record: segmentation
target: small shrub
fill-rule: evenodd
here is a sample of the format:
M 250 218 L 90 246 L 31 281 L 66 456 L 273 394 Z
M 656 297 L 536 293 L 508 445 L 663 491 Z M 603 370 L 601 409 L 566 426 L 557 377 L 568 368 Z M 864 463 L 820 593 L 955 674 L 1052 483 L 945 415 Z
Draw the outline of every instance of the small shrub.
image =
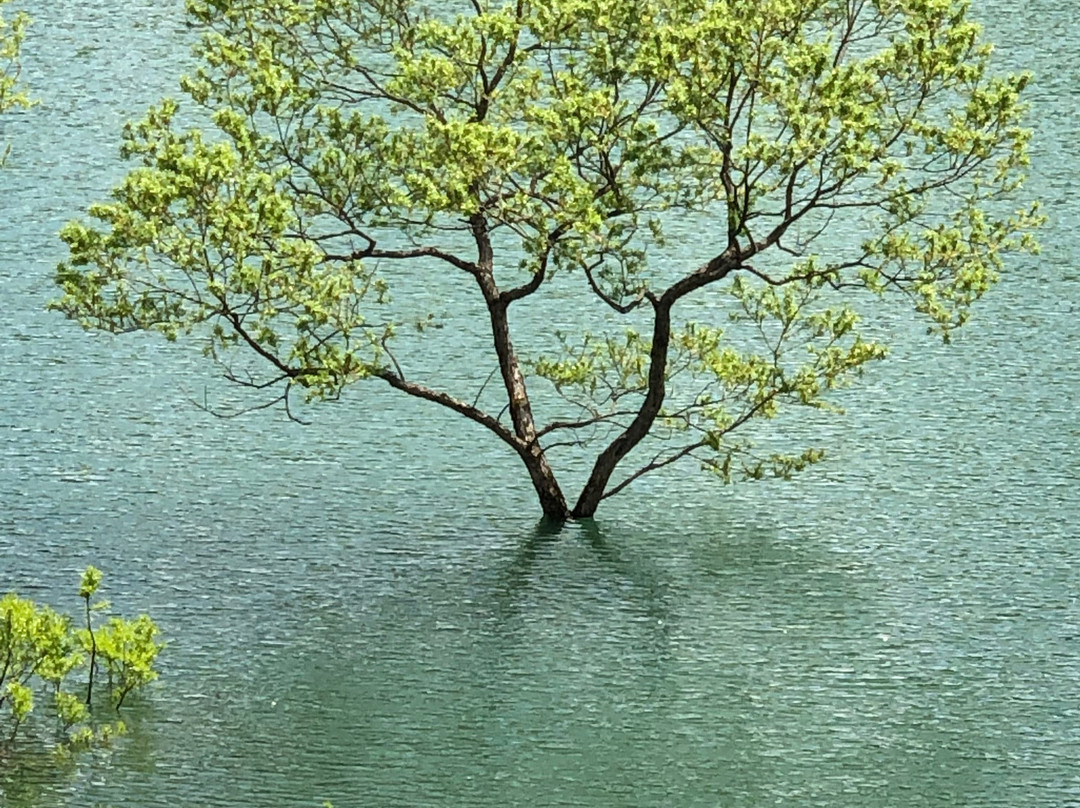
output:
M 144 614 L 133 620 L 113 616 L 101 627 L 94 626 L 94 615 L 109 608 L 108 601 L 93 601 L 102 580 L 101 571 L 91 566 L 83 573 L 78 594 L 85 600 L 85 628 L 75 629 L 73 618 L 10 592 L 0 599 L 0 753 L 28 734 L 54 743 L 58 751 L 67 752 L 109 742 L 112 737 L 124 731 L 123 721 L 93 722 L 94 676 L 99 664 L 104 666 L 112 706 L 117 710 L 129 694 L 157 678 L 155 662 L 164 645 L 156 641 L 160 631 L 152 619 Z M 49 704 L 45 717 L 37 707 Z

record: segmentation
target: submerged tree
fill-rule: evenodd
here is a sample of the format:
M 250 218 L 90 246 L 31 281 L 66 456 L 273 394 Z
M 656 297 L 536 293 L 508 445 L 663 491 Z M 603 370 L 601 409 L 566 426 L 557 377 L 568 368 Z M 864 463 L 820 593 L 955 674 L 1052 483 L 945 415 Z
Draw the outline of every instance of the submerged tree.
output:
M 29 20 L 25 13 L 19 12 L 9 19 L 4 16 L 2 7 L 10 0 L 0 0 L 0 114 L 16 106 L 26 106 L 31 102 L 19 86 L 19 76 L 21 67 L 19 59 L 21 47 Z M 10 147 L 0 135 L 0 167 L 4 162 Z
M 181 84 L 206 132 L 179 124 L 180 105 L 167 99 L 125 131 L 123 154 L 138 164 L 106 202 L 62 231 L 72 256 L 57 272 L 63 296 L 53 305 L 89 328 L 196 336 L 234 382 L 278 393 L 288 413 L 289 393 L 299 387 L 309 399 L 334 398 L 350 383 L 368 379 L 453 410 L 492 432 L 523 460 L 546 516 L 591 517 L 601 502 L 647 472 L 687 459 L 724 477 L 791 474 L 822 456 L 816 449 L 758 455 L 739 428 L 793 407 L 831 408 L 830 393 L 885 354 L 885 346 L 860 338 L 855 303 L 893 295 L 906 299 L 945 338 L 995 280 L 1008 252 L 1033 250 L 1037 211 L 1009 206 L 1027 161 L 1021 94 L 1029 77 L 994 73 L 990 48 L 961 0 L 477 0 L 431 4 L 417 0 L 190 0 L 189 13 L 204 32 L 198 50 L 202 67 Z M 456 281 L 487 310 L 481 323 L 495 347 L 491 367 L 477 369 L 477 389 L 447 390 L 408 371 L 399 337 L 408 321 L 391 300 Z M 560 335 L 561 349 L 524 353 L 512 337 L 510 310 L 535 306 L 537 319 L 567 306 L 567 288 L 604 309 L 589 332 Z M 566 444 L 595 446 L 594 463 L 575 504 L 568 503 L 550 462 L 551 448 Z M 265 376 L 236 372 L 232 363 L 245 354 L 263 364 Z M 453 339 L 450 330 L 425 330 L 416 342 Z M 498 376 L 502 392 L 494 405 L 482 379 Z
M 145 614 L 134 620 L 111 616 L 107 627 L 94 632 L 90 614 L 110 608 L 106 601 L 91 602 L 102 580 L 101 571 L 89 566 L 82 575 L 79 593 L 85 602 L 86 629 L 76 631 L 72 618 L 10 592 L 0 598 L 0 759 L 24 736 L 56 743 L 56 748 L 69 751 L 107 742 L 112 736 L 125 730 L 123 722 L 104 723 L 92 721 L 94 669 L 99 660 L 106 665 L 113 706 L 118 709 L 127 695 L 158 678 L 154 665 L 164 645 L 156 641 L 159 631 L 153 620 Z M 42 697 L 46 698 L 48 716 L 34 725 L 35 707 Z M 77 680 L 84 669 L 86 673 L 86 699 L 76 694 L 82 684 Z

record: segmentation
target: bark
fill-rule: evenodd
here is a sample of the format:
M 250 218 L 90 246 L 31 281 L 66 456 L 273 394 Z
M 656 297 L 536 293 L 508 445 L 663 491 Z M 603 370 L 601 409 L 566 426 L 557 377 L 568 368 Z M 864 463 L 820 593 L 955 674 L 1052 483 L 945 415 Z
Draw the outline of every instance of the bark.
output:
M 564 520 L 570 517 L 568 505 L 538 438 L 524 377 L 522 372 L 510 337 L 506 302 L 497 298 L 488 303 L 494 342 L 508 401 L 508 407 L 515 433 L 519 440 L 518 453 L 527 468 L 545 516 L 558 520 Z
M 528 455 L 521 455 L 527 467 L 545 517 L 558 521 L 565 521 L 572 518 L 567 502 L 542 449 L 537 448 L 535 452 Z
M 516 448 L 528 471 L 545 516 L 555 520 L 566 520 L 571 516 L 568 505 L 540 443 L 524 377 L 510 335 L 508 317 L 509 303 L 521 295 L 501 293 L 495 282 L 492 264 L 492 251 L 483 216 L 477 215 L 471 219 L 472 230 L 479 250 L 476 277 L 487 305 L 491 323 L 493 341 L 497 356 L 501 375 L 507 395 L 508 407 L 517 440 Z

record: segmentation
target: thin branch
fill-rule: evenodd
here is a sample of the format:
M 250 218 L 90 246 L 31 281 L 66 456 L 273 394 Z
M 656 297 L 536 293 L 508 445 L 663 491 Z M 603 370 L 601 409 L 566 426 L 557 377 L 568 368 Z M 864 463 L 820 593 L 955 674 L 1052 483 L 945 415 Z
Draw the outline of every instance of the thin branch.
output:
M 568 223 L 563 223 L 551 231 L 547 237 L 547 243 L 540 259 L 539 267 L 528 282 L 500 293 L 500 298 L 507 303 L 513 302 L 537 291 L 545 279 L 552 248 L 572 226 Z
M 603 499 L 613 496 L 621 491 L 631 483 L 645 474 L 676 462 L 706 445 L 706 441 L 702 440 L 687 446 L 663 460 L 654 460 L 638 470 L 614 487 L 604 493 L 600 498 Z
M 291 386 L 291 382 L 282 394 L 268 401 L 231 412 L 223 412 L 208 405 L 205 401 L 201 403 L 193 398 L 189 398 L 189 402 L 199 409 L 219 419 L 228 420 L 239 417 L 258 411 L 268 409 L 280 403 L 284 404 L 284 408 L 287 416 L 291 420 L 302 425 L 310 425 L 311 422 L 302 419 L 292 414 L 288 401 L 288 396 Z
M 600 288 L 593 275 L 593 271 L 599 264 L 584 266 L 584 271 L 590 286 L 596 295 L 610 307 L 621 314 L 626 314 L 639 307 L 646 298 L 647 289 L 642 288 L 630 303 L 626 304 L 620 303 Z
M 376 249 L 371 244 L 364 249 L 355 251 L 347 255 L 326 253 L 324 257 L 326 260 L 347 261 L 354 261 L 369 258 L 395 260 L 403 260 L 424 257 L 434 257 L 468 273 L 475 276 L 478 271 L 477 265 L 473 262 L 467 261 L 433 246 L 428 246 L 405 250 L 390 250 Z
M 635 472 L 612 489 L 604 492 L 601 496 L 601 500 L 618 493 L 635 480 L 645 474 L 673 463 L 708 445 L 708 439 L 703 439 L 693 444 L 685 447 L 662 461 L 658 460 L 659 454 L 654 457 L 653 461 Z M 717 433 L 721 437 L 740 427 L 752 418 L 767 404 L 783 392 L 777 388 Z
M 546 435 L 558 430 L 573 430 L 585 428 L 602 422 L 611 421 L 619 417 L 636 415 L 636 411 L 617 411 L 599 415 L 586 419 L 575 421 L 555 421 L 548 424 L 537 433 L 536 440 L 538 440 Z
M 290 381 L 286 386 L 283 396 L 283 402 L 285 411 L 288 418 L 302 425 L 309 425 L 311 422 L 303 420 L 293 414 L 289 403 L 290 399 L 289 397 L 294 383 Z
M 561 441 L 546 445 L 543 449 L 546 452 L 559 448 L 576 447 L 583 447 L 587 445 L 589 438 L 581 438 L 583 439 Z
M 479 400 L 487 386 L 496 373 L 500 372 L 500 368 L 497 365 L 489 374 L 485 381 L 481 386 L 473 402 L 472 407 L 477 407 Z M 399 367 L 399 376 L 401 371 Z
M 435 390 L 419 383 L 407 381 L 396 373 L 386 368 L 373 374 L 387 382 L 390 386 L 417 398 L 433 402 L 452 410 L 489 429 L 520 454 L 527 449 L 525 445 L 517 436 L 489 414 L 466 402 L 456 398 L 444 392 Z
M 405 375 L 400 364 L 388 344 L 388 335 L 384 335 L 380 344 L 393 364 L 398 376 L 403 380 L 405 379 Z
M 282 374 L 264 382 L 259 382 L 255 381 L 253 376 L 248 372 L 249 379 L 242 379 L 236 376 L 231 368 L 226 368 L 222 376 L 230 382 L 240 386 L 258 390 L 263 390 L 274 386 L 290 378 L 287 374 Z

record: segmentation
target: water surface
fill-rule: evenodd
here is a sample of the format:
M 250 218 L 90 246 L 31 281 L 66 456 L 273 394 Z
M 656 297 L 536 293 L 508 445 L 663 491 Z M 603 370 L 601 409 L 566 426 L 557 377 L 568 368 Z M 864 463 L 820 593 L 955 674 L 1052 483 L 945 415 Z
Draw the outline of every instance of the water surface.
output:
M 27 2 L 37 21 L 27 45 L 26 75 L 42 104 L 2 124 L 16 150 L 0 184 L 0 587 L 73 609 L 78 570 L 92 561 L 106 571 L 107 596 L 123 611 L 153 613 L 169 639 L 161 683 L 124 712 L 133 732 L 109 754 L 64 771 L 38 766 L 0 772 L 0 804 L 7 806 L 184 806 L 387 805 L 414 806 L 1059 806 L 1080 803 L 1080 551 L 1077 547 L 1080 347 L 1076 169 L 1080 33 L 1066 4 L 978 2 L 1007 63 L 1034 69 L 1035 164 L 1031 185 L 1051 216 L 1041 257 L 1016 263 L 953 347 L 938 345 L 910 318 L 887 312 L 894 356 L 847 396 L 848 417 L 788 429 L 830 450 L 832 460 L 793 482 L 719 488 L 688 470 L 644 481 L 592 525 L 544 528 L 518 464 L 478 429 L 448 414 L 375 388 L 357 389 L 301 427 L 268 412 L 225 422 L 199 411 L 190 401 L 231 396 L 194 349 L 145 337 L 89 335 L 44 309 L 61 249 L 55 231 L 123 174 L 115 153 L 122 122 L 174 87 L 191 37 L 177 2 Z M 523 309 L 523 328 L 543 329 L 542 312 Z M 452 348 L 468 358 L 480 333 Z

